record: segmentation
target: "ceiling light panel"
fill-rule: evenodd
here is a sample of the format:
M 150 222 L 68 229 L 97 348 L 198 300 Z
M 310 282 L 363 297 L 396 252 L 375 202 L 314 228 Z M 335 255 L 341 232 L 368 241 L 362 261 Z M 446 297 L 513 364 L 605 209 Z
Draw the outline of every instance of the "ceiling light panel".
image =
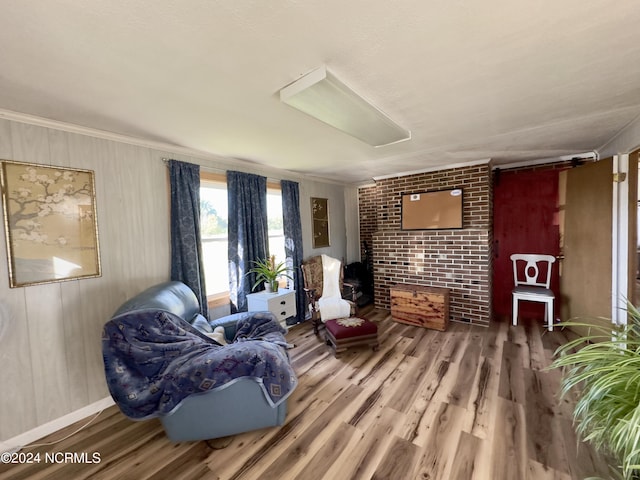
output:
M 285 103 L 372 146 L 378 147 L 405 141 L 411 138 L 410 131 L 400 126 L 392 120 L 384 113 L 361 97 L 339 80 L 323 66 L 307 74 L 280 90 L 280 100 Z

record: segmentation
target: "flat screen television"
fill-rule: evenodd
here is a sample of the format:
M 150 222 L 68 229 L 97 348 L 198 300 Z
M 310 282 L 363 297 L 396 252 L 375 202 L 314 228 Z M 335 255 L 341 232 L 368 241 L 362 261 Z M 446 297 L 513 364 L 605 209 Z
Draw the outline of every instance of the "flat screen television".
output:
M 428 230 L 451 229 L 461 229 L 463 225 L 463 190 L 458 188 L 437 191 L 402 194 L 401 213 L 401 230 Z

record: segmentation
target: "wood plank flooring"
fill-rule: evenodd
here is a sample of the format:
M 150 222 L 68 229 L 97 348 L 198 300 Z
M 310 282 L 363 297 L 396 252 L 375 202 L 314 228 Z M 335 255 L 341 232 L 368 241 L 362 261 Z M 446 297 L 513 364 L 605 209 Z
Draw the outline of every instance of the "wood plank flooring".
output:
M 593 475 L 610 478 L 605 461 L 587 445 L 578 442 L 572 426 L 570 400 L 558 401 L 559 372 L 545 370 L 556 347 L 568 339 L 563 331 L 546 332 L 541 325 L 530 323 L 513 327 L 507 322 L 495 322 L 488 328 L 452 323 L 446 333 L 394 323 L 386 311 L 370 310 L 364 315 L 379 324 L 380 348 L 377 352 L 365 349 L 351 349 L 338 360 L 312 332 L 310 323 L 293 327 L 287 337 L 297 347 L 289 352 L 300 383 L 290 398 L 286 425 L 233 436 L 225 448 L 212 448 L 223 442 L 192 442 L 173 444 L 168 441 L 158 421 L 133 422 L 124 417 L 115 406 L 106 410 L 84 430 L 52 446 L 25 448 L 23 452 L 40 453 L 43 460 L 46 452 L 99 453 L 100 463 L 41 463 L 28 465 L 0 465 L 0 479 L 246 479 L 338 479 L 507 480 L 581 479 Z M 85 422 L 79 422 L 36 443 L 51 442 L 66 436 Z

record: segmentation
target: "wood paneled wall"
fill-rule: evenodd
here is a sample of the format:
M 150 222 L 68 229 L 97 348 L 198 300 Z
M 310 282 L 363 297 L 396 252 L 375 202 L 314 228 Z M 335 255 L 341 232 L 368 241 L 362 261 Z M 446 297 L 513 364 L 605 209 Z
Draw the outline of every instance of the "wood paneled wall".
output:
M 0 305 L 3 324 L 7 325 L 5 337 L 0 339 L 0 385 L 0 439 L 7 439 L 108 396 L 103 370 L 100 341 L 102 325 L 122 302 L 151 284 L 167 279 L 169 272 L 169 214 L 166 167 L 157 158 L 162 155 L 149 149 L 27 124 L 0 120 L 0 159 L 20 161 L 93 170 L 95 174 L 97 211 L 102 268 L 102 277 L 11 289 L 8 285 L 8 273 L 4 228 L 0 241 Z
M 161 158 L 168 157 L 224 170 L 232 165 L 219 165 L 214 160 L 187 157 L 152 148 L 9 120 L 0 119 L 0 159 L 87 169 L 95 171 L 97 209 L 102 268 L 102 277 L 9 289 L 4 226 L 0 238 L 0 334 L 4 333 L 0 339 L 0 441 L 8 439 L 109 396 L 104 377 L 101 349 L 101 331 L 104 323 L 121 303 L 149 286 L 169 279 L 170 249 L 168 175 Z M 295 178 L 301 184 L 301 208 L 305 248 L 311 244 L 309 196 L 321 196 L 330 198 L 332 247 L 327 252 L 341 259 L 346 253 L 344 186 Z M 309 250 L 305 250 L 305 255 L 314 254 Z

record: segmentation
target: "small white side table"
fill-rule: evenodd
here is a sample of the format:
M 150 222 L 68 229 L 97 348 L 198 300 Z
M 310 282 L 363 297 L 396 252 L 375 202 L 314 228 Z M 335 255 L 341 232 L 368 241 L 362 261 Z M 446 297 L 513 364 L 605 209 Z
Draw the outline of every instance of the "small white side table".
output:
M 287 330 L 286 319 L 290 317 L 296 316 L 296 305 L 295 290 L 285 289 L 280 288 L 276 293 L 259 292 L 257 293 L 247 294 L 248 311 L 269 311 L 275 315 L 281 325 Z

